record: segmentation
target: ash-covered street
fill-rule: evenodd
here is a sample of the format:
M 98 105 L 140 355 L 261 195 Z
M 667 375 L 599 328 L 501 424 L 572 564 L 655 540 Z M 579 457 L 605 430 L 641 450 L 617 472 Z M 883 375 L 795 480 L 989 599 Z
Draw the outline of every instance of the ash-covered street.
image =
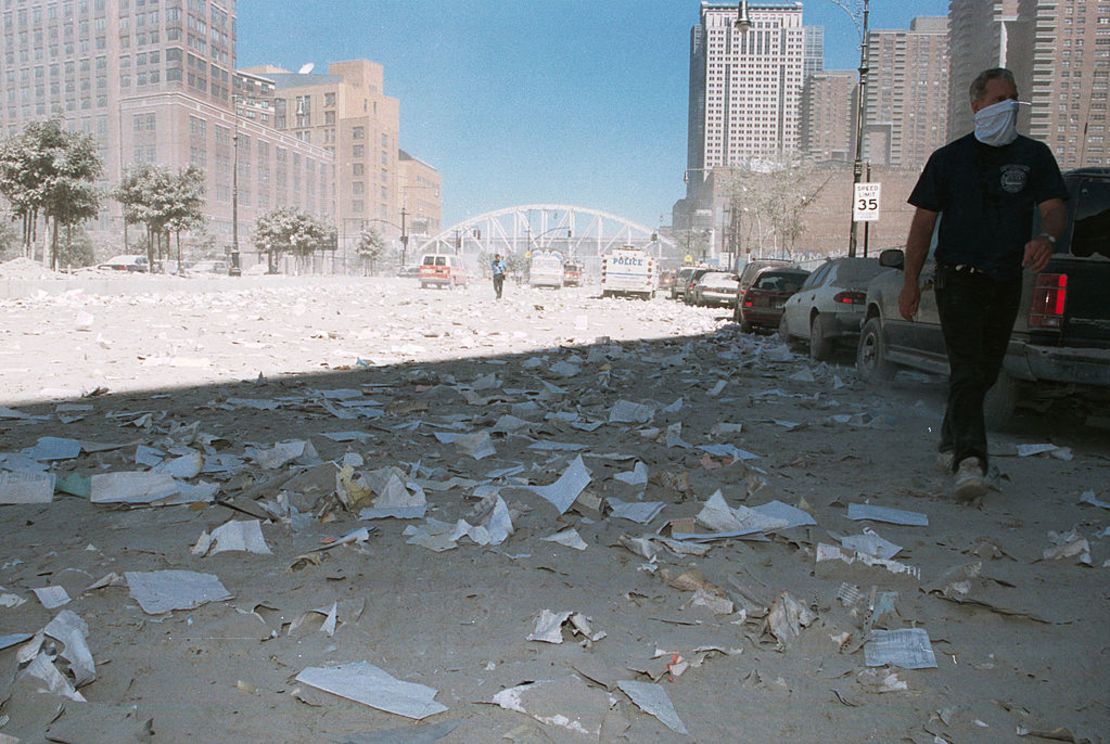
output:
M 1108 436 L 1061 416 L 1025 414 L 1014 432 L 991 438 L 1001 487 L 971 507 L 955 503 L 933 461 L 943 382 L 908 376 L 882 391 L 858 383 L 847 352 L 840 365 L 814 364 L 773 337 L 741 334 L 726 312 L 671 303 L 599 299 L 595 288 L 542 291 L 509 284 L 500 303 L 484 281 L 456 291 L 420 290 L 415 280 L 260 278 L 241 290 L 140 292 L 121 296 L 68 291 L 0 303 L 0 742 L 177 741 L 371 742 L 790 741 L 1102 741 L 1110 721 L 1106 703 Z

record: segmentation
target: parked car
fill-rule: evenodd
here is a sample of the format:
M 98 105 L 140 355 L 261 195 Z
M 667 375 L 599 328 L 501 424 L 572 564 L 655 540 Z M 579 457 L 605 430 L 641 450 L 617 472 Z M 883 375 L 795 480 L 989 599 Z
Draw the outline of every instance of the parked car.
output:
M 563 286 L 568 287 L 576 287 L 581 286 L 582 276 L 582 265 L 572 261 L 569 261 L 563 265 Z
M 708 271 L 702 275 L 695 285 L 693 292 L 693 304 L 703 306 L 727 307 L 731 308 L 735 306 L 737 299 L 738 278 L 736 274 L 725 271 Z
M 1042 273 L 1025 272 L 1021 306 L 998 381 L 988 393 L 983 411 L 989 427 L 1002 429 L 1010 420 L 1018 403 L 1034 384 L 1039 390 L 1067 389 L 1093 399 L 1110 399 L 1110 249 L 1110 168 L 1087 168 L 1067 172 L 1063 175 L 1069 191 L 1067 227 L 1054 246 L 1054 255 Z M 948 365 L 933 288 L 935 240 L 921 274 L 923 284 L 919 311 L 913 322 L 903 320 L 898 310 L 898 299 L 903 281 L 901 251 L 884 251 L 879 261 L 892 269 L 876 277 L 868 287 L 864 323 L 857 350 L 857 367 L 863 379 L 877 382 L 891 378 L 900 366 L 947 375 Z M 1040 233 L 1039 219 L 1035 211 L 1032 235 Z
M 670 297 L 672 300 L 685 299 L 685 293 L 689 284 L 690 279 L 696 267 L 688 266 L 677 270 L 673 284 L 670 289 Z
M 829 259 L 811 274 L 797 293 L 785 302 L 780 331 L 785 341 L 792 345 L 804 341 L 808 343 L 809 353 L 814 360 L 828 360 L 838 346 L 855 346 L 864 317 L 868 283 L 884 269 L 876 258 L 843 258 Z
M 738 306 L 748 288 L 751 286 L 759 272 L 766 268 L 790 266 L 791 262 L 785 259 L 759 258 L 747 261 L 739 272 L 738 289 Z M 734 320 L 740 322 L 739 314 L 734 313 Z
M 422 257 L 418 275 L 421 283 L 421 288 L 434 287 L 445 287 L 451 289 L 468 284 L 468 278 L 465 266 L 460 256 L 450 255 L 429 254 Z
M 800 289 L 810 273 L 803 269 L 790 267 L 786 268 L 770 267 L 758 272 L 754 282 L 746 291 L 742 301 L 738 302 L 737 309 L 741 331 L 747 333 L 756 329 L 771 330 L 779 328 L 785 302 Z
M 222 260 L 202 260 L 187 269 L 189 274 L 209 274 L 228 275 L 228 265 L 226 261 Z
M 412 266 L 408 266 L 402 267 L 397 271 L 396 276 L 400 278 L 418 278 L 420 274 L 420 265 L 414 265 Z
M 661 271 L 659 281 L 658 290 L 665 290 L 671 293 L 671 298 L 674 299 L 673 289 L 675 285 L 677 270 L 670 269 L 668 270 Z
M 695 304 L 695 289 L 698 282 L 706 273 L 715 270 L 709 267 L 694 267 L 686 280 L 686 284 L 681 294 L 683 301 L 689 305 Z
M 149 268 L 147 257 L 142 255 L 124 254 L 126 255 L 117 255 L 98 265 L 98 268 L 117 271 L 140 272 L 147 272 Z

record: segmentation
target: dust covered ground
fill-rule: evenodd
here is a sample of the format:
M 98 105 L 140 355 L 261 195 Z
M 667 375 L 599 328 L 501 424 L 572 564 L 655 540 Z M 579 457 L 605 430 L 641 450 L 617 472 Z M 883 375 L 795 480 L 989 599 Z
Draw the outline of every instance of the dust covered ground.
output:
M 887 391 L 865 388 L 847 365 L 815 365 L 769 337 L 742 335 L 724 312 L 656 301 L 600 300 L 595 290 L 536 291 L 510 284 L 501 303 L 485 283 L 455 292 L 423 290 L 404 280 L 305 280 L 272 288 L 120 297 L 73 294 L 0 302 L 0 502 L 52 475 L 57 491 L 50 503 L 0 504 L 0 742 L 254 741 L 297 742 L 698 741 L 905 742 L 1102 741 L 1110 730 L 1107 599 L 1107 436 L 1055 412 L 1022 416 L 1015 431 L 991 438 L 1001 487 L 975 506 L 954 503 L 932 457 L 944 390 L 939 380 L 900 379 Z M 167 612 L 143 611 L 137 582 L 170 570 L 212 575 L 226 591 Z M 183 505 L 119 504 L 139 497 L 103 474 L 144 472 Z M 927 527 L 848 518 L 851 504 L 888 507 L 927 516 Z M 344 674 L 377 708 L 323 691 L 309 682 Z M 928 635 L 910 659 L 884 659 L 884 647 L 910 628 Z M 228 521 L 247 524 L 245 543 L 205 540 Z M 358 519 L 365 508 L 411 515 L 424 504 L 425 518 Z M 1019 458 L 1017 445 L 1044 444 L 1049 451 Z M 167 593 L 187 590 L 186 574 L 172 574 Z M 229 549 L 256 546 L 255 519 L 268 554 Z M 731 530 L 741 537 L 706 539 L 704 534 Z

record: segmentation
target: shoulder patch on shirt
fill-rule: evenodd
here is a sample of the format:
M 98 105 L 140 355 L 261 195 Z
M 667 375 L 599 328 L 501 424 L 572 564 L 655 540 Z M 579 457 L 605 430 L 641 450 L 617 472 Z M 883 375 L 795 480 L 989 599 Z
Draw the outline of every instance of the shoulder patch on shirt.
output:
M 1019 193 L 1024 189 L 1028 181 L 1028 175 L 1030 170 L 1029 166 L 1018 164 L 1008 164 L 1001 167 L 1001 188 L 1008 193 Z

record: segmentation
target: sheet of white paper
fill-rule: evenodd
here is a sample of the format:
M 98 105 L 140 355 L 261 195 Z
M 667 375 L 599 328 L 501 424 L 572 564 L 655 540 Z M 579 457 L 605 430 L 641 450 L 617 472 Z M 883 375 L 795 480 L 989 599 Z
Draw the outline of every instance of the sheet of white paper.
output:
M 71 599 L 66 591 L 62 586 L 55 585 L 37 588 L 32 588 L 32 590 L 45 609 L 54 609 L 69 603 Z
M 856 521 L 868 520 L 908 526 L 929 526 L 928 516 L 922 513 L 874 505 L 851 503 L 848 506 L 848 519 Z
M 70 662 L 70 667 L 74 675 L 76 687 L 80 687 L 95 680 L 96 676 L 95 664 L 90 650 L 87 644 L 88 626 L 85 621 L 72 611 L 63 610 L 42 629 L 44 634 L 64 644 L 64 650 L 61 655 Z
M 681 397 L 662 409 L 662 413 L 678 413 L 683 409 L 684 403 L 684 399 Z
M 786 529 L 801 526 L 808 526 L 817 524 L 812 515 L 805 511 L 777 500 L 775 500 L 764 504 L 752 507 L 752 511 L 770 519 L 786 522 L 783 526 L 777 529 Z
M 417 720 L 445 711 L 447 707 L 434 701 L 437 689 L 397 679 L 381 669 L 365 661 L 326 667 L 308 667 L 296 676 L 296 680 L 313 687 L 380 710 Z
M 920 581 L 920 568 L 915 566 L 887 559 L 880 558 L 838 546 L 819 542 L 814 559 L 816 563 L 835 560 L 851 565 L 857 562 L 871 567 L 881 567 L 895 574 L 906 574 Z
M 50 660 L 49 655 L 40 652 L 23 671 L 21 674 L 41 681 L 49 692 L 65 697 L 76 702 L 86 702 L 86 700 L 58 670 Z
M 529 486 L 525 487 L 553 504 L 560 514 L 564 514 L 591 481 L 591 476 L 584 463 L 581 456 L 577 456 L 555 483 L 544 486 Z
M 178 485 L 170 474 L 142 471 L 125 471 L 92 475 L 90 479 L 90 502 L 95 503 L 116 503 L 145 504 L 168 498 L 179 491 Z
M 549 451 L 580 451 L 588 449 L 589 445 L 574 443 L 557 442 L 555 441 L 542 440 L 533 443 L 527 448 L 532 450 Z
M 213 546 L 209 552 L 213 554 L 234 551 L 268 555 L 272 554 L 262 534 L 260 520 L 252 520 L 230 521 L 213 530 L 211 536 Z
M 163 614 L 172 610 L 191 609 L 210 602 L 227 600 L 233 597 L 215 575 L 182 570 L 164 570 L 149 572 L 128 572 L 124 574 L 131 596 L 137 601 L 144 612 L 154 615 Z
M 1085 491 L 1080 497 L 1079 502 L 1105 509 L 1110 509 L 1110 503 L 1097 498 L 1094 491 Z M 0 486 L 0 494 L 2 494 L 2 486 Z
M 80 456 L 81 444 L 79 440 L 69 438 L 49 437 L 39 437 L 35 446 L 24 451 L 26 455 L 36 460 L 44 462 L 74 459 Z
M 371 437 L 367 432 L 353 431 L 344 431 L 340 432 L 328 432 L 322 433 L 322 436 L 332 441 L 343 443 L 356 441 L 363 442 L 368 441 Z
M 608 423 L 625 423 L 644 424 L 650 422 L 656 413 L 654 407 L 622 399 L 617 401 L 610 411 Z
M 20 471 L 0 471 L 0 504 L 29 504 L 48 503 L 52 502 L 55 485 L 55 476 L 51 473 Z
M 664 502 L 627 502 L 611 497 L 607 497 L 607 501 L 612 510 L 611 517 L 623 519 L 640 524 L 648 524 L 658 516 L 665 506 Z
M 1050 453 L 1058 449 L 1058 446 L 1050 443 L 1040 443 L 1036 444 L 1021 444 L 1016 447 L 1018 457 L 1028 457 L 1046 453 Z
M 744 506 L 733 508 L 728 505 L 719 489 L 712 494 L 696 517 L 697 523 L 716 532 L 737 532 L 752 531 L 767 532 L 787 528 L 790 524 L 790 520 L 763 514 Z
M 670 729 L 680 734 L 687 735 L 688 731 L 678 715 L 664 688 L 660 685 L 652 683 L 629 680 L 622 680 L 618 682 L 619 688 L 643 711 L 655 717 Z
M 588 546 L 575 528 L 570 528 L 540 539 L 544 541 L 554 542 L 580 551 L 586 550 Z
M 527 640 L 555 644 L 561 644 L 563 640 L 561 627 L 573 614 L 572 610 L 556 613 L 544 608 L 534 623 L 533 631 L 527 636 Z
M 199 475 L 203 467 L 203 455 L 197 451 L 193 451 L 187 454 L 161 462 L 153 468 L 153 472 L 169 474 L 175 478 L 184 479 L 190 479 Z
M 12 633 L 10 634 L 0 634 L 0 651 L 19 644 L 33 637 L 31 633 Z
M 937 664 L 928 634 L 923 628 L 904 628 L 893 630 L 872 630 L 870 638 L 864 645 L 865 665 L 871 667 L 882 666 L 888 664 L 906 669 L 914 669 L 937 668 Z
M 901 551 L 902 547 L 886 540 L 873 531 L 865 529 L 864 534 L 847 536 L 840 539 L 841 545 L 845 548 L 886 560 L 891 559 Z
M 645 463 L 637 461 L 632 471 L 618 473 L 613 477 L 617 480 L 632 486 L 640 486 L 648 484 L 649 472 Z
M 466 454 L 479 461 L 489 456 L 497 454 L 488 431 L 481 431 L 468 434 L 462 434 L 443 432 L 435 432 L 434 436 L 440 443 L 453 444 Z
M 723 390 L 727 384 L 727 380 L 718 380 L 714 385 L 706 394 L 710 397 L 717 397 Z
M 666 431 L 665 443 L 668 448 L 674 448 L 691 449 L 693 445 L 683 440 L 681 435 L 682 429 L 682 422 L 675 422 L 667 426 Z

